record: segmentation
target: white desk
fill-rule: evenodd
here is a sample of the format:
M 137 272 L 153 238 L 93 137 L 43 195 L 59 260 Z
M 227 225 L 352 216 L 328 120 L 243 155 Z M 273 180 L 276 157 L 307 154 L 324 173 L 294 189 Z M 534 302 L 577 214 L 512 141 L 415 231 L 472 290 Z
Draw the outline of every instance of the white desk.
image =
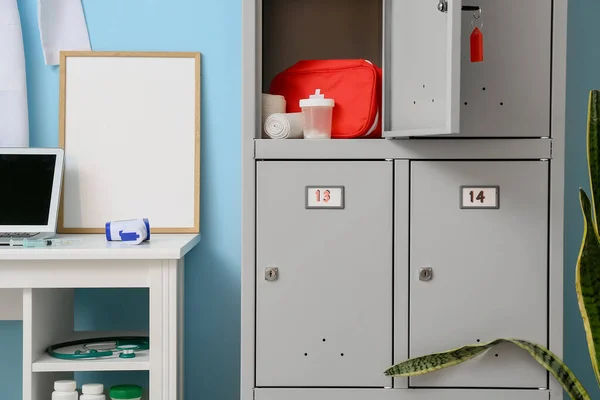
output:
M 149 400 L 174 400 L 183 398 L 183 258 L 200 240 L 200 236 L 192 234 L 154 234 L 150 241 L 137 246 L 114 242 L 106 242 L 104 235 L 58 235 L 57 237 L 82 239 L 80 244 L 42 248 L 22 248 L 0 247 L 0 289 L 22 290 L 23 346 L 23 400 L 47 400 L 53 389 L 53 381 L 60 379 L 71 379 L 75 371 L 107 371 L 148 370 L 150 379 Z M 150 336 L 150 346 L 149 357 L 139 356 L 133 359 L 64 361 L 51 358 L 44 352 L 49 345 L 86 336 L 100 336 L 129 334 L 133 332 L 74 332 L 73 292 L 75 288 L 149 288 L 149 309 L 150 313 L 149 332 L 140 332 Z M 15 291 L 5 291 L 14 297 Z

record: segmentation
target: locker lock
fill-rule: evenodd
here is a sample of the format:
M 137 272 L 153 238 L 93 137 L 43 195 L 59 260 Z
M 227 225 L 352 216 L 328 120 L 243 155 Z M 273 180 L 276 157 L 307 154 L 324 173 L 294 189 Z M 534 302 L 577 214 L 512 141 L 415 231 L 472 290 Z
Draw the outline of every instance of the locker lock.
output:
M 433 272 L 431 267 L 421 267 L 419 270 L 419 280 L 423 281 L 427 281 L 431 280 L 433 276 Z
M 439 0 L 438 5 L 437 7 L 440 12 L 447 12 L 448 8 L 448 4 L 446 0 Z
M 265 280 L 270 281 L 274 281 L 278 279 L 278 268 L 276 267 L 269 267 L 265 268 Z

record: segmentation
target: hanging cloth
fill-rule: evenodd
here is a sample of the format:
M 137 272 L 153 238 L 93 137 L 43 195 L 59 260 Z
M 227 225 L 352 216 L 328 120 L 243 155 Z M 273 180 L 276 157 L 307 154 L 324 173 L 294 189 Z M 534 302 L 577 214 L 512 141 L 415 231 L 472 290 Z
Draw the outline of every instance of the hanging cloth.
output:
M 0 0 L 0 134 L 0 147 L 29 147 L 28 123 L 25 61 L 20 20 L 16 0 Z
M 43 52 L 46 65 L 58 65 L 60 61 L 59 58 L 61 50 L 90 50 L 90 44 L 89 37 L 81 0 L 38 0 L 38 21 Z
M 27 95 L 25 61 L 22 32 L 19 13 L 16 0 L 0 0 L 0 147 L 29 147 L 29 133 Z M 57 65 L 59 61 L 59 54 L 61 50 L 90 50 L 90 44 L 84 15 L 81 0 L 38 0 L 38 21 L 45 63 L 49 65 Z

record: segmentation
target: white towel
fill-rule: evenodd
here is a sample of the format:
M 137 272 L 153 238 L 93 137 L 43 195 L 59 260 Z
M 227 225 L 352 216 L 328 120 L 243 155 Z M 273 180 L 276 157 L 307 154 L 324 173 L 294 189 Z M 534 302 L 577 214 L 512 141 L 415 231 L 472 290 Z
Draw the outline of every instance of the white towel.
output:
M 55 65 L 59 64 L 59 55 L 61 50 L 84 50 L 88 51 L 91 49 L 88 32 L 81 0 L 38 0 L 38 20 L 40 35 L 46 65 Z
M 20 19 L 16 0 L 0 0 L 0 147 L 29 147 L 29 140 L 25 60 Z
M 268 136 L 274 139 L 299 139 L 303 137 L 303 113 L 274 113 L 267 117 L 264 125 L 264 129 Z
M 264 128 L 266 120 L 270 115 L 277 113 L 286 113 L 286 101 L 284 97 L 279 95 L 262 94 L 262 127 L 263 125 L 262 136 L 264 138 L 269 138 Z

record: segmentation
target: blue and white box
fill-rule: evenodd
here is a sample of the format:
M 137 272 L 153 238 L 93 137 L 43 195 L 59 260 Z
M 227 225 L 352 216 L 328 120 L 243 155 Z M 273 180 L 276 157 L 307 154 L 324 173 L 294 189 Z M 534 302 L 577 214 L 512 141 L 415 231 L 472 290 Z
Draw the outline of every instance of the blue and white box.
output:
M 106 222 L 105 229 L 107 241 L 119 241 L 126 242 L 130 244 L 139 244 L 150 239 L 150 225 L 147 218 L 140 219 L 112 221 Z

